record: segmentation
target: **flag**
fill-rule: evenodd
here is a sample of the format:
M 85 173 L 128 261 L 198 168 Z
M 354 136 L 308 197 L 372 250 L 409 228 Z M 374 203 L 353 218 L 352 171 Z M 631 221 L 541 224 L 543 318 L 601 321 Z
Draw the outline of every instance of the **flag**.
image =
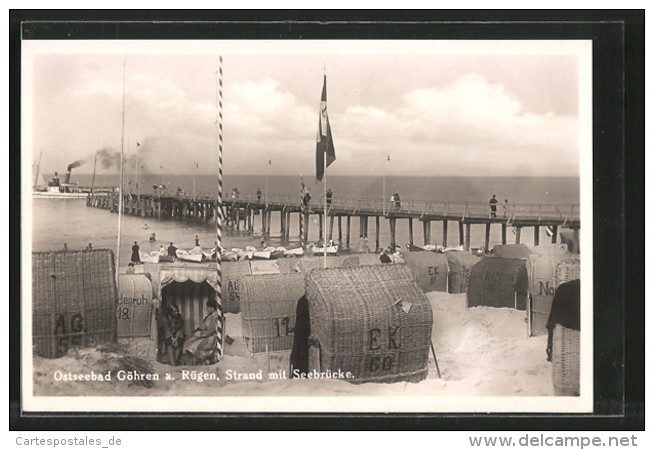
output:
M 325 74 L 319 114 L 319 123 L 316 150 L 316 180 L 321 181 L 323 177 L 324 167 L 328 167 L 336 159 L 329 121 L 327 111 L 326 77 Z M 326 153 L 326 166 L 324 159 Z

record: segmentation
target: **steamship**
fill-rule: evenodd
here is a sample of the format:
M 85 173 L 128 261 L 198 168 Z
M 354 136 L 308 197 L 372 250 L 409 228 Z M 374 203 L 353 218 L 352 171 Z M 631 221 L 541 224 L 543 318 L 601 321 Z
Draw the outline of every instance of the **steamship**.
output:
M 83 192 L 82 191 L 77 183 L 70 183 L 71 172 L 74 164 L 68 166 L 63 183 L 60 180 L 56 171 L 54 177 L 47 183 L 47 187 L 44 186 L 35 188 L 32 194 L 33 198 L 46 198 L 69 199 L 79 199 L 87 197 L 87 193 Z

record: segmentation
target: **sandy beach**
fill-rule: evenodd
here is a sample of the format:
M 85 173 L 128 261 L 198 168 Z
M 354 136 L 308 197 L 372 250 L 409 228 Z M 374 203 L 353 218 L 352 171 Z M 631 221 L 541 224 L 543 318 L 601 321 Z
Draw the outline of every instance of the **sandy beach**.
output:
M 120 346 L 114 345 L 76 350 L 57 360 L 34 356 L 34 396 L 324 396 L 396 396 L 553 396 L 551 364 L 545 360 L 546 336 L 528 337 L 525 313 L 514 309 L 482 307 L 466 308 L 466 294 L 449 294 L 441 292 L 427 293 L 434 315 L 433 339 L 441 375 L 439 379 L 433 357 L 429 361 L 429 371 L 426 379 L 417 383 L 402 382 L 387 384 L 372 383 L 356 384 L 334 379 L 295 379 L 288 373 L 289 353 L 248 355 L 242 335 L 240 315 L 227 314 L 228 332 L 235 342 L 226 347 L 226 354 L 219 363 L 209 366 L 172 366 L 144 360 L 130 355 Z M 88 375 L 92 373 L 99 374 L 111 373 L 111 381 L 73 381 L 55 380 L 69 375 Z M 135 380 L 135 373 L 158 375 L 158 380 Z M 278 373 L 286 369 L 286 379 L 268 380 L 268 373 Z M 244 379 L 260 371 L 263 380 L 236 379 L 240 373 Z

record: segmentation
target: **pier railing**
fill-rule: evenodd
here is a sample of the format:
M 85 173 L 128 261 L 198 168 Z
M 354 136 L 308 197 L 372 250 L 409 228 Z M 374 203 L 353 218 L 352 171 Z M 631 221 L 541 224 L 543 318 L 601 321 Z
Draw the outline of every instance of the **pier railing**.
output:
M 488 202 L 409 200 L 391 201 L 377 198 L 334 197 L 329 201 L 327 213 L 337 215 L 370 215 L 394 217 L 411 217 L 429 220 L 497 221 L 510 225 L 515 222 L 528 221 L 555 223 L 562 225 L 580 222 L 580 204 L 531 203 L 497 204 L 495 214 L 491 210 Z M 237 197 L 227 196 L 223 198 L 223 205 L 242 207 L 300 210 L 302 203 L 299 195 L 270 195 L 242 194 Z M 142 196 L 165 200 L 182 200 L 188 202 L 196 202 L 215 203 L 215 193 L 200 192 L 193 195 L 178 195 L 163 193 L 147 194 Z M 324 208 L 322 196 L 312 198 L 309 204 L 310 211 L 323 213 Z
M 401 200 L 399 204 L 386 200 L 370 198 L 345 198 L 333 197 L 328 205 L 329 213 L 336 214 L 340 213 L 401 216 L 405 215 L 435 218 L 472 219 L 486 219 L 491 218 L 502 219 L 509 224 L 517 220 L 526 219 L 551 222 L 556 221 L 562 224 L 579 221 L 580 215 L 580 208 L 579 204 L 527 203 L 510 204 L 506 206 L 498 204 L 494 216 L 487 202 L 439 201 L 417 200 Z M 227 198 L 223 199 L 224 204 L 253 205 L 266 205 L 276 207 L 289 207 L 298 208 L 302 205 L 299 196 L 283 195 L 274 195 L 257 197 L 253 195 L 242 195 L 237 198 Z M 322 198 L 313 198 L 309 205 L 311 209 L 322 212 L 324 207 Z M 208 196 L 204 198 L 214 198 Z

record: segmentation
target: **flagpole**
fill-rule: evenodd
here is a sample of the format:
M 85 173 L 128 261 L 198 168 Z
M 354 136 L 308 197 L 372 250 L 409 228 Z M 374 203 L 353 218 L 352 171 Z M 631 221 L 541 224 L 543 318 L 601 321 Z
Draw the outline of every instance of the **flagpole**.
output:
M 324 199 L 323 230 L 324 254 L 324 262 L 323 267 L 327 269 L 327 175 L 326 171 L 327 165 L 326 163 L 327 159 L 327 155 L 326 150 L 323 156 L 323 165 L 324 193 L 323 201 Z
M 121 147 L 120 170 L 119 200 L 118 211 L 118 228 L 116 260 L 116 283 L 118 286 L 119 278 L 120 250 L 121 238 L 121 227 L 123 203 L 123 167 L 124 145 L 125 119 L 125 79 L 126 63 L 124 60 L 123 69 L 123 88 L 122 111 Z
M 138 150 L 139 144 L 138 141 L 135 150 L 135 185 L 134 187 L 136 191 L 137 197 L 140 201 L 138 178 Z
M 327 198 L 327 171 L 326 173 L 327 165 L 327 150 L 328 146 L 325 146 L 324 150 L 323 159 L 323 173 L 324 189 L 323 202 L 324 206 L 323 223 L 323 246 L 324 250 L 323 255 L 323 268 L 327 268 Z M 326 82 L 326 62 L 324 62 L 324 68 L 325 84 Z

